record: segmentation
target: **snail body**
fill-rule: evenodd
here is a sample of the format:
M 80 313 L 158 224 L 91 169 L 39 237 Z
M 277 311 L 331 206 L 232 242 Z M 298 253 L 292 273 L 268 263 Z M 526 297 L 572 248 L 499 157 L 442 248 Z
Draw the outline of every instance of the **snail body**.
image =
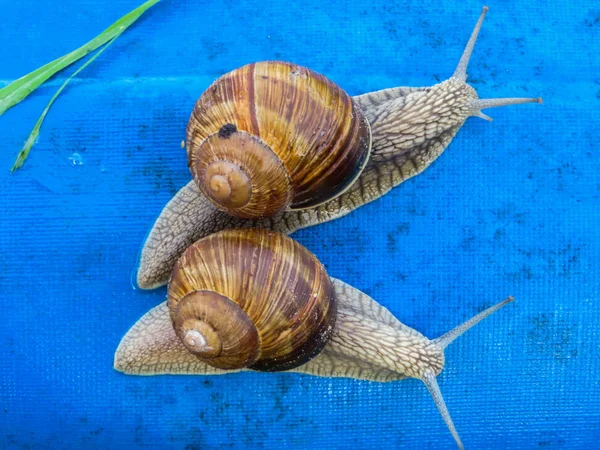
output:
M 241 370 L 298 372 L 325 377 L 346 377 L 384 382 L 412 377 L 422 380 L 429 390 L 449 429 L 461 449 L 462 445 L 435 379 L 444 367 L 444 350 L 453 340 L 513 299 L 508 299 L 487 309 L 453 330 L 436 339 L 430 340 L 417 331 L 404 325 L 385 308 L 360 291 L 337 279 L 329 277 L 314 255 L 292 239 L 273 231 L 261 229 L 233 229 L 219 232 L 198 241 L 185 251 L 176 264 L 169 281 L 168 300 L 148 312 L 124 336 L 115 354 L 114 368 L 127 374 L 147 375 L 168 374 L 225 374 Z
M 267 228 L 286 234 L 340 217 L 380 197 L 405 180 L 422 172 L 444 151 L 468 117 L 475 116 L 490 120 L 481 110 L 492 107 L 542 101 L 537 98 L 480 99 L 474 89 L 466 83 L 466 69 L 488 7 L 484 8 L 454 73 L 448 80 L 431 87 L 397 87 L 350 97 L 337 85 L 309 69 L 283 62 L 265 62 L 247 65 L 221 77 L 199 99 L 188 124 L 187 139 L 188 164 L 195 179 L 180 190 L 161 212 L 143 246 L 136 275 L 137 285 L 143 289 L 156 288 L 166 283 L 175 261 L 187 247 L 200 238 L 223 229 L 241 227 Z M 258 159 L 265 170 L 253 171 Z M 328 161 L 322 157 L 335 154 L 337 159 Z M 237 152 L 242 146 L 245 150 L 240 157 Z

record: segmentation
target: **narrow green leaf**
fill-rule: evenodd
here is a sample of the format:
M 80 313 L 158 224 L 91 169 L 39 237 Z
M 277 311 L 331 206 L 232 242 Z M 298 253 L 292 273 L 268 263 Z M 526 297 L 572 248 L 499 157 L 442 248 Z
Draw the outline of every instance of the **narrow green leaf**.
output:
M 0 116 L 10 108 L 14 106 L 24 99 L 38 87 L 48 79 L 61 70 L 77 61 L 108 42 L 120 34 L 137 20 L 145 11 L 161 0 L 148 0 L 143 4 L 118 20 L 96 37 L 81 47 L 61 57 L 18 79 L 0 90 Z
M 120 30 L 122 31 L 116 35 L 103 47 L 91 57 L 77 70 L 68 78 L 64 82 L 50 100 L 43 111 L 19 154 L 18 155 L 11 170 L 13 172 L 18 169 L 21 168 L 27 157 L 39 134 L 41 126 L 50 108 L 56 99 L 71 80 L 91 63 L 111 45 L 124 30 Z

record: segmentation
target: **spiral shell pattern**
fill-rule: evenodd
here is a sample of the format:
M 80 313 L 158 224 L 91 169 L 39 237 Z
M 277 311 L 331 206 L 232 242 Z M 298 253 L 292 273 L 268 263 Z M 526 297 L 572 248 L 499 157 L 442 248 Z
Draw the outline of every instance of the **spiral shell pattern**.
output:
M 222 369 L 247 368 L 264 371 L 288 370 L 306 363 L 320 352 L 328 341 L 335 323 L 336 309 L 333 286 L 323 266 L 311 252 L 292 239 L 270 230 L 235 229 L 216 233 L 198 241 L 186 250 L 174 268 L 168 288 L 168 303 L 171 317 L 176 333 L 190 351 L 209 364 Z
M 349 95 L 336 84 L 310 69 L 286 62 L 270 61 L 250 64 L 223 75 L 212 84 L 197 101 L 187 127 L 187 145 L 188 165 L 200 189 L 220 208 L 240 217 L 254 217 L 271 216 L 286 208 L 297 209 L 312 207 L 325 202 L 343 193 L 361 173 L 368 159 L 371 146 L 371 133 L 367 119 Z M 211 178 L 206 176 L 207 167 L 222 160 L 236 165 L 243 179 L 244 192 L 252 191 L 253 207 L 229 205 L 222 195 L 240 184 L 231 183 L 227 174 L 213 174 L 224 189 L 211 190 Z M 235 152 L 243 152 L 241 141 L 255 153 L 264 155 L 264 160 L 250 161 L 242 156 L 235 156 Z M 274 181 L 258 187 L 251 186 L 253 179 L 259 179 L 265 165 L 272 171 L 261 179 Z M 273 155 L 280 161 L 281 168 L 271 162 Z M 236 132 L 244 132 L 234 140 L 228 139 Z M 269 203 L 273 197 L 278 200 L 271 207 Z

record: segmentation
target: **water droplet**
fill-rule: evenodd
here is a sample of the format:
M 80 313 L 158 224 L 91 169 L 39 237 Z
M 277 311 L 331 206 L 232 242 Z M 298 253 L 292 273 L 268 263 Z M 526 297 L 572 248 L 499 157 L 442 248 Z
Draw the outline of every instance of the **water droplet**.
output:
M 74 166 L 80 166 L 84 164 L 84 161 L 82 156 L 78 153 L 73 153 L 68 159 L 70 163 Z
M 132 271 L 130 277 L 130 282 L 131 286 L 133 289 L 135 291 L 139 289 L 139 287 L 137 283 L 137 274 L 138 268 L 137 263 L 136 265 Z M 138 260 L 139 262 L 139 258 L 138 256 Z

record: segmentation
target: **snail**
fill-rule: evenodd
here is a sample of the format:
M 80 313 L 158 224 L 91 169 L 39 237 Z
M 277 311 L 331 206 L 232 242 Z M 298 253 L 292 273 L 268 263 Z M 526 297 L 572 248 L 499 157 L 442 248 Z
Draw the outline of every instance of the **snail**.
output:
M 285 235 L 265 229 L 228 229 L 198 240 L 183 253 L 173 269 L 168 286 L 168 300 L 145 314 L 124 336 L 115 354 L 114 368 L 124 373 L 142 375 L 171 374 L 223 374 L 241 370 L 298 372 L 325 377 L 343 377 L 384 382 L 413 377 L 424 382 L 458 446 L 463 448 L 436 381 L 444 365 L 444 349 L 460 335 L 511 301 L 511 297 L 487 309 L 441 337 L 430 340 L 415 330 L 404 325 L 385 308 L 357 289 L 339 280 L 329 277 L 323 266 L 310 251 Z
M 188 122 L 186 149 L 190 170 L 196 178 L 180 190 L 161 212 L 146 240 L 139 258 L 135 282 L 142 289 L 156 288 L 166 283 L 174 263 L 184 250 L 198 239 L 220 230 L 237 227 L 267 228 L 287 234 L 302 228 L 336 219 L 380 197 L 405 180 L 425 170 L 446 148 L 468 117 L 475 116 L 491 120 L 482 109 L 531 102 L 542 102 L 541 98 L 479 99 L 475 90 L 466 83 L 468 63 L 488 7 L 484 7 L 456 69 L 449 79 L 431 87 L 397 87 L 351 97 L 333 82 L 309 69 L 285 62 L 264 62 L 247 65 L 222 76 L 201 95 Z

